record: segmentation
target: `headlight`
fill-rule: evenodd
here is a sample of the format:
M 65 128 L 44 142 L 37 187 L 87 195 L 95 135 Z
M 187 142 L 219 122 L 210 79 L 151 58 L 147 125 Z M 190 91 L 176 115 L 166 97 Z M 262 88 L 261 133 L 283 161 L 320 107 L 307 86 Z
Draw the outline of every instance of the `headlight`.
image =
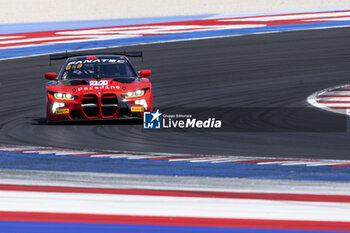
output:
M 58 108 L 60 108 L 65 107 L 65 103 L 54 102 L 52 106 L 52 113 L 54 114 Z
M 53 93 L 54 97 L 59 100 L 73 100 L 77 98 L 77 96 L 74 96 L 70 94 L 60 93 Z
M 145 94 L 145 90 L 134 90 L 136 91 L 131 91 L 127 93 L 123 94 L 122 93 L 122 97 L 127 98 L 131 98 L 140 97 L 144 95 Z
M 146 111 L 148 106 L 147 103 L 148 102 L 144 99 L 138 99 L 140 100 L 135 100 L 134 103 L 135 105 L 139 105 L 143 106 Z

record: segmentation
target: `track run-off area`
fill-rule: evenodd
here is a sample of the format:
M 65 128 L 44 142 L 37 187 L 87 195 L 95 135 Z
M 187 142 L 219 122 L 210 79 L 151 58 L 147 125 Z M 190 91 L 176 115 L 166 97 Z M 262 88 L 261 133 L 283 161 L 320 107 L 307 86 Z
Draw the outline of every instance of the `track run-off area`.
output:
M 350 10 L 339 10 L 326 12 L 304 12 L 289 14 L 238 17 L 214 15 L 183 17 L 172 19 L 145 19 L 142 24 L 137 20 L 129 25 L 118 25 L 118 21 L 101 21 L 90 27 L 70 23 L 47 29 L 43 26 L 30 30 L 23 24 L 8 28 L 0 33 L 0 87 L 1 91 L 0 128 L 0 232 L 62 232 L 130 232 L 350 232 L 350 176 L 349 135 L 346 116 L 315 107 L 308 99 L 313 93 L 316 99 L 329 98 L 315 93 L 348 84 L 350 75 L 349 64 Z M 45 72 L 58 72 L 63 62 L 49 62 L 47 54 L 67 50 L 88 50 L 91 54 L 118 51 L 144 51 L 144 60 L 131 60 L 137 69 L 150 68 L 152 72 L 154 102 L 157 109 L 192 109 L 201 108 L 214 109 L 234 109 L 228 114 L 223 111 L 212 113 L 232 120 L 229 131 L 145 131 L 138 122 L 79 123 L 47 125 L 45 121 Z

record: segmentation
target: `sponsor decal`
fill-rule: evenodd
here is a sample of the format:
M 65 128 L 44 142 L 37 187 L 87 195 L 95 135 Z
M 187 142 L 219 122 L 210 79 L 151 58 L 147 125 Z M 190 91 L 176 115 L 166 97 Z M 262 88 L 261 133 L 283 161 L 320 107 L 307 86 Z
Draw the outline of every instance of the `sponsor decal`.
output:
M 94 86 L 84 87 L 80 87 L 76 90 L 79 91 L 85 91 L 100 90 L 119 90 L 120 88 L 120 86 L 113 86 L 104 85 L 100 86 Z
M 61 109 L 57 109 L 55 113 L 56 115 L 67 114 L 69 113 L 69 109 L 67 108 L 63 108 Z
M 81 68 L 82 66 L 82 64 L 102 63 L 123 63 L 128 62 L 125 60 L 120 58 L 118 59 L 90 59 L 84 60 L 72 61 L 67 64 L 66 69 L 69 67 L 69 69 L 72 68 Z M 72 66 L 74 67 L 71 67 Z
M 74 65 L 72 65 L 68 64 L 65 69 L 67 70 L 74 69 L 80 69 L 82 66 L 82 64 Z
M 142 106 L 132 106 L 131 109 L 132 112 L 143 112 L 144 111 L 144 107 Z
M 108 85 L 108 81 L 106 80 L 101 80 L 97 81 L 91 81 L 88 83 L 92 86 L 99 86 Z

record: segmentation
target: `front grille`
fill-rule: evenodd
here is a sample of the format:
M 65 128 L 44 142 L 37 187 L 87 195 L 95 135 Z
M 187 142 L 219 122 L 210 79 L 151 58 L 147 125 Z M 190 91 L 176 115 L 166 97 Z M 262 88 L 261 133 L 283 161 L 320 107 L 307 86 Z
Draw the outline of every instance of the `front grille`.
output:
M 99 113 L 99 103 L 98 98 L 97 96 L 93 94 L 88 94 L 90 95 L 84 95 L 82 101 L 82 108 L 85 114 L 89 117 L 98 117 Z
M 81 113 L 80 110 L 72 110 L 70 114 L 70 117 L 74 120 L 78 120 L 82 119 Z
M 101 107 L 102 115 L 108 117 L 113 116 L 116 112 L 118 108 L 118 100 L 116 95 L 112 94 L 103 94 L 101 100 Z

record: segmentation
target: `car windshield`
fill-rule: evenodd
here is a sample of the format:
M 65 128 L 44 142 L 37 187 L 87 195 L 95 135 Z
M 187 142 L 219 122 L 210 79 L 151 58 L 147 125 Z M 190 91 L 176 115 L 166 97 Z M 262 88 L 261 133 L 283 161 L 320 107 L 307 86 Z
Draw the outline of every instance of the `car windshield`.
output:
M 93 59 L 84 59 L 72 61 L 68 61 L 65 66 L 62 75 L 62 80 L 81 79 L 90 79 L 113 78 L 117 79 L 120 78 L 134 78 L 137 76 L 130 63 L 126 59 L 122 57 L 117 58 Z

